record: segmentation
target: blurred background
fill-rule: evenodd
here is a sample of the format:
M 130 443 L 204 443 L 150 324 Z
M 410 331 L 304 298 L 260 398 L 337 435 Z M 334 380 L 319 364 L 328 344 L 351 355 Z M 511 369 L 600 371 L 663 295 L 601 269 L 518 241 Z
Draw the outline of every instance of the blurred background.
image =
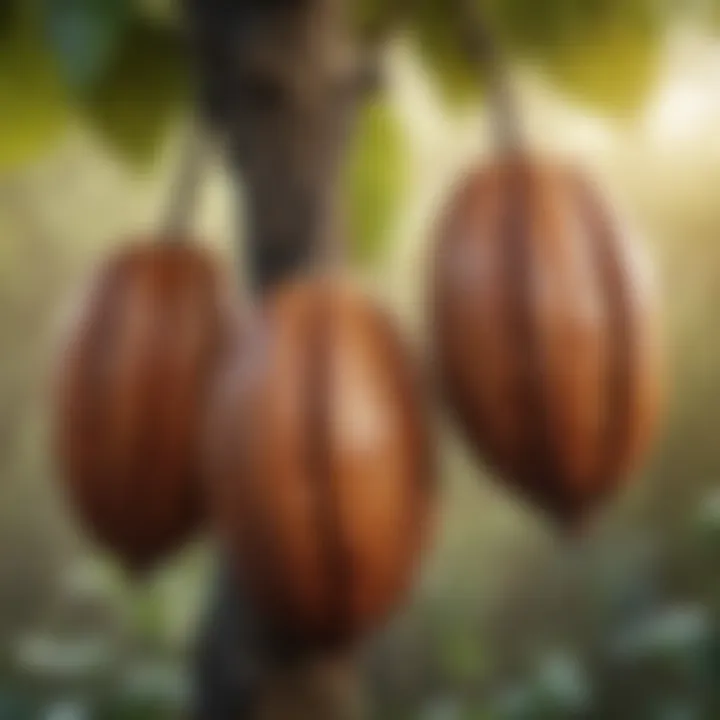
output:
M 442 522 L 439 538 L 411 603 L 362 653 L 371 716 L 379 719 L 474 720 L 589 718 L 705 720 L 720 719 L 720 404 L 720 352 L 715 313 L 720 306 L 720 44 L 715 3 L 652 3 L 652 21 L 640 11 L 648 2 L 498 2 L 491 4 L 508 47 L 529 144 L 540 152 L 573 158 L 599 178 L 656 261 L 663 289 L 672 379 L 667 421 L 651 463 L 612 504 L 584 539 L 571 544 L 489 477 L 442 415 Z M 173 10 L 165 2 L 106 2 L 0 2 L 0 719 L 7 720 L 163 719 L 181 717 L 192 685 L 186 660 L 211 584 L 212 554 L 200 541 L 141 588 L 133 586 L 82 534 L 61 492 L 49 450 L 47 392 L 55 345 L 67 309 L 93 266 L 128 235 L 154 228 L 165 206 L 189 108 L 187 53 L 178 41 Z M 398 315 L 405 329 L 422 343 L 425 257 L 439 205 L 458 176 L 490 149 L 483 95 L 457 58 L 444 24 L 451 11 L 442 3 L 425 2 L 414 28 L 394 35 L 383 51 L 384 93 L 362 110 L 346 175 L 353 268 Z M 221 157 L 212 157 L 198 212 L 196 231 L 234 263 L 237 204 Z

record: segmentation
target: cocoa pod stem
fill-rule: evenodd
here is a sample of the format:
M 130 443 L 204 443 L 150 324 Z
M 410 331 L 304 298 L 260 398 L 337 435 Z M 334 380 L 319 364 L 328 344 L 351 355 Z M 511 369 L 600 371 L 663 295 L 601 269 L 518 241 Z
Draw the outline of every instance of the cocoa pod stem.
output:
M 476 63 L 487 81 L 490 93 L 495 139 L 502 151 L 519 154 L 523 147 L 523 136 L 519 111 L 508 70 L 508 63 L 484 14 L 478 6 L 477 0 L 458 0 L 459 11 L 458 18 L 460 22 L 459 29 L 467 52 L 472 62 Z
M 175 176 L 171 185 L 164 217 L 161 227 L 160 237 L 166 242 L 184 242 L 188 236 L 193 216 L 196 209 L 206 153 L 206 144 L 202 126 L 198 118 L 192 118 L 187 129 Z

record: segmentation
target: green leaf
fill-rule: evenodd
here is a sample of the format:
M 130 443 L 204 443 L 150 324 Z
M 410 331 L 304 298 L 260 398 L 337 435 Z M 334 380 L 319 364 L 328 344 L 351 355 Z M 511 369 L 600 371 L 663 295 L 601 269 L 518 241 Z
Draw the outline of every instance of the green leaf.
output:
M 17 11 L 16 5 L 14 0 L 3 0 L 0 3 L 0 42 L 7 38 Z
M 601 32 L 580 42 L 561 46 L 548 54 L 543 63 L 543 69 L 556 84 L 573 99 L 607 113 L 622 116 L 633 114 L 641 108 L 657 77 L 660 65 L 660 49 L 657 39 L 648 34 L 634 33 L 619 29 Z
M 477 98 L 485 79 L 480 69 L 473 64 L 467 54 L 461 35 L 461 28 L 456 11 L 448 11 L 446 3 L 441 0 L 418 0 L 412 35 L 421 60 L 444 101 L 452 106 L 462 106 Z
M 347 173 L 349 200 L 348 206 L 352 259 L 363 264 L 372 263 L 378 260 L 386 248 L 398 209 L 408 185 L 408 147 L 398 119 L 389 105 L 379 100 L 374 100 L 363 109 L 350 152 Z
M 132 697 L 125 697 L 121 696 L 109 698 L 101 707 L 98 717 L 104 720 L 168 720 L 177 717 L 177 713 L 160 701 Z
M 155 160 L 166 131 L 189 97 L 189 73 L 186 50 L 179 37 L 171 28 L 148 22 L 137 22 L 126 33 L 121 51 L 103 81 L 83 103 L 84 115 L 91 125 L 120 157 L 136 167 L 145 168 Z
M 536 0 L 475 0 L 489 32 L 510 60 L 533 61 L 564 89 L 586 102 L 617 112 L 625 113 L 637 107 L 651 83 L 657 64 L 660 28 L 663 19 L 654 0 L 544 0 L 540 10 Z M 477 66 L 464 49 L 463 36 L 465 32 L 457 11 L 449 9 L 444 0 L 418 0 L 411 29 L 419 53 L 446 101 L 457 105 L 475 97 L 486 80 L 486 68 Z
M 545 74 L 572 98 L 611 114 L 625 115 L 636 111 L 646 97 L 659 65 L 659 39 L 662 22 L 667 19 L 653 0 L 546 0 L 540 13 L 532 0 L 495 0 L 494 9 L 497 26 L 502 29 L 509 47 L 524 59 L 537 63 Z
M 624 28 L 632 33 L 656 30 L 662 20 L 666 19 L 655 0 L 544 0 L 541 12 L 534 0 L 488 0 L 488 20 L 491 26 L 512 49 L 526 56 L 534 56 L 561 46 L 576 46 L 597 35 L 599 28 Z M 481 8 L 484 4 L 482 0 L 476 0 Z
M 362 37 L 376 37 L 383 34 L 400 21 L 405 13 L 406 6 L 403 0 L 361 0 L 352 3 L 351 8 L 353 15 L 353 25 Z
M 31 22 L 27 12 L 8 12 L 0 39 L 0 171 L 9 171 L 36 159 L 46 152 L 59 140 L 66 128 L 70 115 L 70 111 L 64 87 L 52 59 L 43 42 L 38 26 Z
M 41 5 L 46 34 L 56 55 L 60 70 L 66 82 L 75 90 L 86 90 L 97 83 L 111 64 L 119 47 L 129 16 L 129 0 L 42 0 Z
M 127 0 L 133 4 L 136 14 L 142 16 L 155 22 L 167 25 L 176 26 L 183 23 L 182 3 L 177 0 Z

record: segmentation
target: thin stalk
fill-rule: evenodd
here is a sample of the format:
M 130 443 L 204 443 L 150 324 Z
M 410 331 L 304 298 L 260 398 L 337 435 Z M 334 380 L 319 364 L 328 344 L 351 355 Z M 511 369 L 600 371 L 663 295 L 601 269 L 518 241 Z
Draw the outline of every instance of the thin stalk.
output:
M 493 115 L 494 135 L 501 151 L 518 154 L 523 148 L 523 135 L 519 111 L 508 68 L 508 63 L 481 9 L 477 0 L 458 0 L 459 10 L 460 28 L 468 55 L 477 64 L 488 84 L 491 109 Z
M 193 118 L 189 123 L 175 176 L 171 185 L 164 216 L 161 225 L 161 236 L 167 242 L 177 243 L 187 241 L 191 226 L 192 219 L 196 210 L 206 151 L 205 140 L 199 120 Z

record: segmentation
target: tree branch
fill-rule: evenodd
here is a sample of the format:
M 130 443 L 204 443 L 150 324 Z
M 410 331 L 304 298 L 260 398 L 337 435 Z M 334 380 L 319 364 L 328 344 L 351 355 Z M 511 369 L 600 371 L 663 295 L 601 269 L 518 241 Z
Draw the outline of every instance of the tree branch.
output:
M 305 268 L 326 260 L 328 245 L 341 242 L 334 216 L 340 169 L 363 83 L 363 66 L 350 39 L 346 20 L 347 0 L 183 0 L 194 48 L 198 75 L 198 101 L 202 115 L 223 142 L 236 176 L 239 200 L 244 200 L 246 224 L 238 233 L 238 245 L 244 241 L 251 279 L 256 291 L 262 295 Z M 298 657 L 277 638 L 273 638 L 258 611 L 235 581 L 227 559 L 223 559 L 214 599 L 202 629 L 198 657 L 197 720 L 236 720 L 241 717 L 288 717 L 336 720 L 346 714 L 336 697 L 327 708 L 332 680 L 318 681 L 316 658 Z M 319 682 L 328 692 L 299 692 L 299 687 L 316 689 Z M 285 710 L 277 711 L 278 698 Z

